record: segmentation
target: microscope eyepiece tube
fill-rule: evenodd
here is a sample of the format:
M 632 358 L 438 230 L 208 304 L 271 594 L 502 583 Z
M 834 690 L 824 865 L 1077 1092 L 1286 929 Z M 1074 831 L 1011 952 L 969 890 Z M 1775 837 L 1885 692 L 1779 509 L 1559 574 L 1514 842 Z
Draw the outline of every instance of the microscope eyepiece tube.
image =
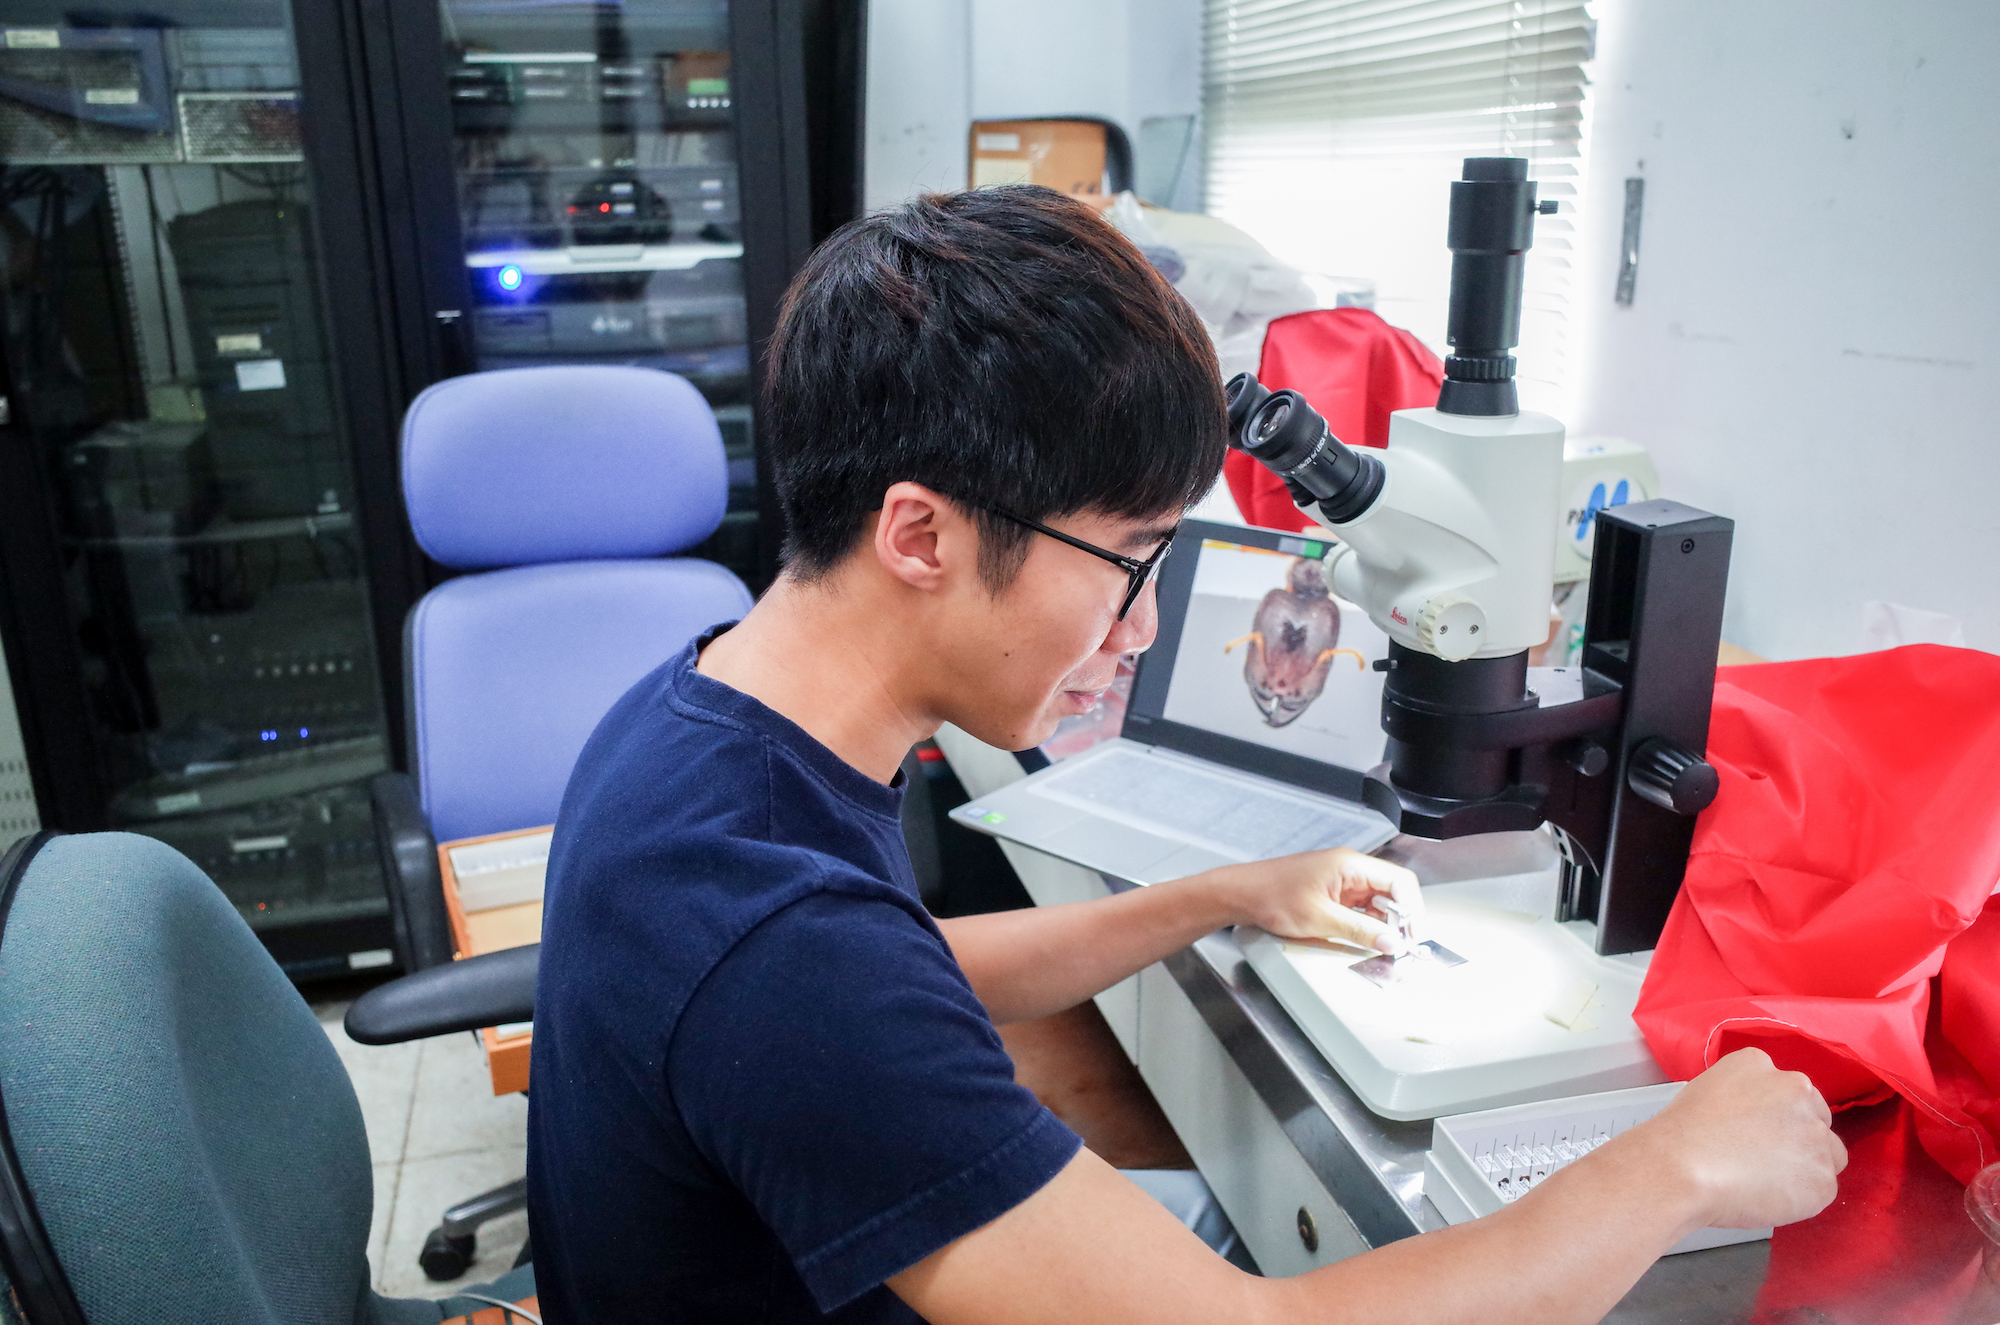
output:
M 1344 445 L 1332 433 L 1321 416 L 1295 390 L 1272 391 L 1247 414 L 1237 435 L 1239 447 L 1284 479 L 1301 505 L 1316 501 L 1323 518 L 1338 524 L 1356 518 L 1370 507 L 1382 491 L 1385 475 L 1380 459 Z

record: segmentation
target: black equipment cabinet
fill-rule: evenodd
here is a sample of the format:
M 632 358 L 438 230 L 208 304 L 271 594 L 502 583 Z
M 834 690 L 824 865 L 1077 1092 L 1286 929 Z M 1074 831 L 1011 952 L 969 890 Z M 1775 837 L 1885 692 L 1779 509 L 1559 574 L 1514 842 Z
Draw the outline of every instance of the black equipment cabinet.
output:
M 760 588 L 774 572 L 780 529 L 756 464 L 753 384 L 782 290 L 811 245 L 858 210 L 863 0 L 418 0 L 130 0 L 81 12 L 50 0 L 0 0 L 0 624 L 41 821 L 64 830 L 126 829 L 165 839 L 204 866 L 298 979 L 387 962 L 389 922 L 364 781 L 407 760 L 399 641 L 404 613 L 444 572 L 416 549 L 400 507 L 396 445 L 401 409 L 430 382 L 465 371 L 562 362 L 644 363 L 688 376 L 714 405 L 730 455 L 730 513 L 705 552 Z

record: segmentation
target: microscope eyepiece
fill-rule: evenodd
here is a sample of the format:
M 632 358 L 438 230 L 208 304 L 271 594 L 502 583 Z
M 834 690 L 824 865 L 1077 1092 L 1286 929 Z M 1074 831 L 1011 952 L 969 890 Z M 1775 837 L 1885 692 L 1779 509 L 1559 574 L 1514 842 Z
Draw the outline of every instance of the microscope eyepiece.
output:
M 1331 432 L 1323 418 L 1295 390 L 1272 391 L 1248 413 L 1237 435 L 1239 447 L 1284 479 L 1299 505 L 1318 503 L 1322 516 L 1335 523 L 1355 518 L 1368 509 L 1380 492 L 1386 475 L 1379 459 L 1343 445 Z
M 1278 399 L 1272 407 L 1257 413 L 1256 440 L 1261 445 L 1270 444 L 1280 433 L 1292 415 L 1292 403 L 1287 399 Z
M 1240 447 L 1239 439 L 1248 417 L 1271 393 L 1258 382 L 1252 374 L 1245 372 L 1234 376 L 1225 385 L 1224 389 L 1228 415 L 1228 435 L 1231 446 Z

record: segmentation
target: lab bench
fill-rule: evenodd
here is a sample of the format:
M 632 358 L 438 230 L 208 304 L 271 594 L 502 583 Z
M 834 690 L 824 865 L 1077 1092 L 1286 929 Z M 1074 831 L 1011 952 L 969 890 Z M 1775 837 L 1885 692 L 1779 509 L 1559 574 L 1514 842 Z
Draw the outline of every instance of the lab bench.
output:
M 1368 1110 L 1278 1004 L 1227 931 L 1218 931 L 1097 996 L 1095 1001 L 1265 1274 L 1290 1276 L 1414 1234 L 1445 1227 L 1445 1220 L 1423 1195 L 1424 1155 L 1430 1144 L 1431 1123 L 1386 1121 Z M 1670 1325 L 1720 1325 L 1747 1320 L 1765 1276 L 1770 1244 L 1751 1242 L 1662 1258 L 1605 1320 Z M 1538 834 L 1508 834 L 1444 843 L 1401 837 L 1380 853 L 1410 867 L 1424 883 L 1518 873 L 1553 865 L 1552 850 Z M 1085 900 L 1136 886 L 1003 840 L 1001 846 L 1037 906 Z M 947 726 L 936 741 L 970 795 L 983 796 L 1023 775 L 1020 760 Z

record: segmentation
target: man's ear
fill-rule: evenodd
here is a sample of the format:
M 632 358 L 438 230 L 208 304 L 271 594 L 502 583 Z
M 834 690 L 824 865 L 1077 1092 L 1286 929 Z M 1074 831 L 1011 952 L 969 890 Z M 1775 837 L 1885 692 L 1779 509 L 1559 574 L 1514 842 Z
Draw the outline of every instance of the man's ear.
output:
M 957 506 L 936 492 L 914 482 L 901 481 L 888 488 L 875 520 L 873 547 L 876 560 L 890 576 L 912 587 L 932 592 L 945 586 L 970 561 L 977 561 L 977 528 Z

